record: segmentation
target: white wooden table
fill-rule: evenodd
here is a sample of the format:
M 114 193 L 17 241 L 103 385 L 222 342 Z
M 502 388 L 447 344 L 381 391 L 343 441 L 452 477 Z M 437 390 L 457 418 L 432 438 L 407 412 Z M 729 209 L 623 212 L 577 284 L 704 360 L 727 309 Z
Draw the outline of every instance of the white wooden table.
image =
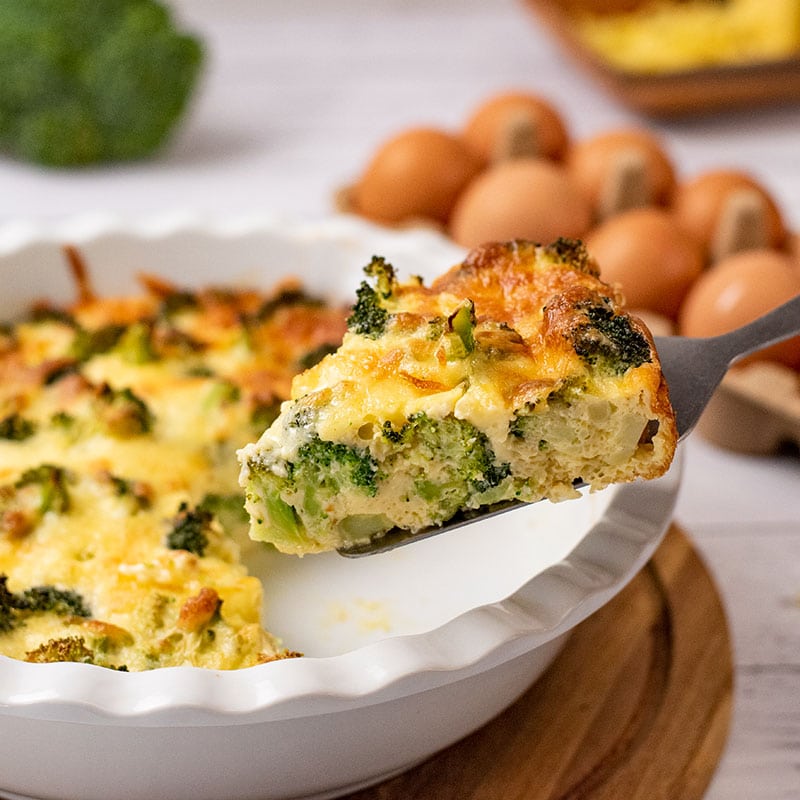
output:
M 457 128 L 478 102 L 497 90 L 523 86 L 555 101 L 576 138 L 640 119 L 610 99 L 566 58 L 515 0 L 393 0 L 293 1 L 181 0 L 180 13 L 205 37 L 210 51 L 209 70 L 189 119 L 163 157 L 154 162 L 75 172 L 52 172 L 0 160 L 0 219 L 19 217 L 56 218 L 77 213 L 103 211 L 137 216 L 184 211 L 221 215 L 267 211 L 314 217 L 330 213 L 332 192 L 355 175 L 379 141 L 407 125 L 424 124 Z M 732 626 L 737 669 L 734 723 L 727 752 L 707 796 L 713 800 L 796 800 L 800 795 L 800 458 L 768 459 L 731 455 L 695 438 L 687 443 L 686 478 L 675 516 L 703 551 L 722 591 Z M 800 228 L 800 107 L 668 124 L 650 124 L 662 137 L 684 176 L 716 166 L 744 167 L 769 185 L 794 229 Z

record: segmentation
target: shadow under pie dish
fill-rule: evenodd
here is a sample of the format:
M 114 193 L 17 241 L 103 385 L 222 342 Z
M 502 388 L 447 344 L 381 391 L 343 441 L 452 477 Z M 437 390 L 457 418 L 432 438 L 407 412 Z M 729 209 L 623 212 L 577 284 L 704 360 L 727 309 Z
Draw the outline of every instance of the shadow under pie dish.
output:
M 244 549 L 241 561 L 264 585 L 266 628 L 303 656 L 230 671 L 179 666 L 127 674 L 87 664 L 31 664 L 3 658 L 0 718 L 8 733 L 2 760 L 3 789 L 24 797 L 145 797 L 157 792 L 176 797 L 265 797 L 336 796 L 406 768 L 473 730 L 515 699 L 547 667 L 568 631 L 617 592 L 651 555 L 669 521 L 681 471 L 678 464 L 662 479 L 607 490 L 556 506 L 542 503 L 504 519 L 383 556 L 353 563 L 329 553 L 301 560 L 259 547 Z M 464 253 L 430 233 L 391 233 L 343 216 L 319 222 L 293 223 L 281 220 L 145 222 L 133 225 L 104 220 L 74 220 L 45 229 L 17 224 L 0 232 L 0 256 L 9 287 L 2 316 L 10 319 L 31 301 L 46 297 L 58 303 L 73 298 L 60 247 L 65 241 L 75 244 L 86 259 L 100 295 L 131 291 L 134 273 L 141 269 L 182 286 L 257 284 L 268 289 L 292 275 L 325 299 L 348 303 L 372 255 L 381 253 L 404 273 L 434 276 Z M 79 753 L 95 752 L 104 769 L 87 770 Z M 44 747 L 54 760 L 46 776 L 37 767 Z

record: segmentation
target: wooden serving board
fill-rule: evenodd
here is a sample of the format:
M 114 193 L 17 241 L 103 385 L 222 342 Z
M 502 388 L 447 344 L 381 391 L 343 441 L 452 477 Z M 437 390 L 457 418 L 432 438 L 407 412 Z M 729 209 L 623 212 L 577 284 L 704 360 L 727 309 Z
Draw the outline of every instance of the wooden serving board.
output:
M 673 525 L 655 556 L 620 595 L 577 628 L 551 668 L 521 699 L 485 727 L 412 770 L 375 787 L 350 795 L 350 800 L 601 800 L 694 800 L 703 797 L 724 747 L 731 713 L 732 654 L 726 618 L 715 585 L 686 536 Z

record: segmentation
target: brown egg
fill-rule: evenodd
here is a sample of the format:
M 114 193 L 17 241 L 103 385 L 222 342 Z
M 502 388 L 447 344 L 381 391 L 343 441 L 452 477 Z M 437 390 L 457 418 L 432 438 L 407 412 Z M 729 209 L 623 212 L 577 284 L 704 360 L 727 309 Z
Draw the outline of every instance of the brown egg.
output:
M 444 223 L 449 218 L 454 202 L 466 184 L 478 174 L 484 165 L 482 160 L 456 136 L 435 129 L 418 128 L 405 131 L 392 138 L 380 147 L 352 191 L 352 200 L 356 212 L 381 222 L 396 223 L 415 218 L 429 218 Z
M 679 316 L 679 332 L 683 335 L 695 337 L 711 336 L 727 332 L 753 320 L 800 293 L 800 275 L 788 256 L 778 251 L 763 249 L 736 253 L 725 258 L 703 273 L 687 294 Z M 800 369 L 800 337 L 795 337 L 751 356 L 747 360 L 767 360 L 776 361 L 795 369 Z
M 702 249 L 692 237 L 685 233 L 668 211 L 654 208 L 631 209 L 610 218 L 589 233 L 585 240 L 589 252 L 598 261 L 603 281 L 620 284 L 629 307 L 645 309 L 675 319 L 686 292 L 702 271 L 704 262 Z
M 703 173 L 691 180 L 679 185 L 675 194 L 674 209 L 678 221 L 708 249 L 710 261 L 716 261 L 732 253 L 747 249 L 780 248 L 784 244 L 786 233 L 781 213 L 773 199 L 764 187 L 749 175 L 735 170 L 714 170 Z
M 800 271 L 800 233 L 796 232 L 793 232 L 788 235 L 787 242 L 787 251 L 794 261 L 796 267 Z
M 464 141 L 489 162 L 511 157 L 538 157 L 560 160 L 567 150 L 569 139 L 565 125 L 559 113 L 552 104 L 539 96 L 523 92 L 508 92 L 494 96 L 477 108 L 468 121 L 463 132 Z
M 580 237 L 589 229 L 591 214 L 587 203 L 571 182 L 562 168 L 544 159 L 514 159 L 509 161 L 499 162 L 485 171 L 466 188 L 455 206 L 451 220 L 450 232 L 455 241 L 466 247 L 473 247 L 489 241 L 501 241 L 522 238 L 542 243 L 549 243 L 559 237 Z
M 570 151 L 566 163 L 569 174 L 591 204 L 597 219 L 602 220 L 627 209 L 653 205 L 665 206 L 671 201 L 676 182 L 675 173 L 672 163 L 658 139 L 648 131 L 630 128 L 606 132 L 576 143 Z

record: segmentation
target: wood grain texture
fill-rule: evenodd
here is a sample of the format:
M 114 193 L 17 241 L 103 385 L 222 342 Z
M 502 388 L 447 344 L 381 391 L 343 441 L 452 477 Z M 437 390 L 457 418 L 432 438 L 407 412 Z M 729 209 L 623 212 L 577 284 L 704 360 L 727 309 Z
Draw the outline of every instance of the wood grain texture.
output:
M 414 769 L 379 786 L 351 795 L 349 800 L 397 800 L 411 798 L 481 800 L 699 800 L 707 788 L 723 750 L 730 721 L 733 671 L 727 621 L 716 589 L 703 564 L 685 536 L 673 526 L 653 559 L 620 595 L 576 629 L 562 653 L 541 680 L 515 704 L 481 730 Z

